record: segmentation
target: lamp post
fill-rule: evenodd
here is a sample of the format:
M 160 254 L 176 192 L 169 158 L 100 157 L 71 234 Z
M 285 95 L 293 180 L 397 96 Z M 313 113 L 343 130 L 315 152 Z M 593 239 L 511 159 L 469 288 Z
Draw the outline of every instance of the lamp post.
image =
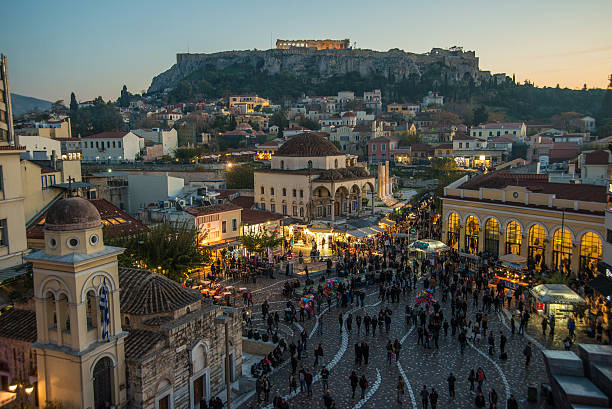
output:
M 29 403 L 29 397 L 34 389 L 34 385 L 27 385 L 20 383 L 16 383 L 9 386 L 8 388 L 10 392 L 16 393 L 16 397 L 19 401 L 20 408 L 23 409 L 25 408 L 25 402 Z

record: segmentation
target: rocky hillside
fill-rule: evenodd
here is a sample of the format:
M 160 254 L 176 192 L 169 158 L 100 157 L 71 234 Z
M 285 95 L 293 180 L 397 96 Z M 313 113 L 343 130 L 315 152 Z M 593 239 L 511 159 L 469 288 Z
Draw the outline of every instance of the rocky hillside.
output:
M 220 72 L 233 67 L 248 67 L 258 74 L 266 74 L 271 76 L 284 74 L 319 82 L 331 77 L 357 73 L 364 77 L 374 76 L 383 77 L 390 83 L 398 83 L 412 78 L 418 81 L 425 75 L 429 75 L 443 82 L 451 84 L 471 79 L 476 86 L 483 82 L 496 81 L 505 81 L 506 77 L 502 74 L 493 76 L 487 71 L 479 71 L 478 60 L 473 51 L 465 52 L 458 47 L 449 50 L 435 49 L 425 54 L 410 53 L 395 49 L 385 52 L 356 49 L 319 51 L 307 49 L 294 49 L 284 50 L 274 49 L 262 51 L 236 51 L 207 54 L 177 54 L 177 62 L 170 69 L 154 78 L 148 91 L 152 93 L 175 87 L 183 80 L 207 80 L 207 72 Z

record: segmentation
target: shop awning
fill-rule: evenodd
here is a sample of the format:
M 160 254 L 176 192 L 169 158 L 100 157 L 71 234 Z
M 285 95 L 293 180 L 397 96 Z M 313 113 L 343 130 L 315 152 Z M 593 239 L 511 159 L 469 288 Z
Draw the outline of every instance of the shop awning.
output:
M 384 231 L 383 229 L 377 226 L 369 226 L 369 229 L 373 230 L 378 233 L 383 233 Z
M 387 218 L 384 218 L 380 220 L 379 223 L 383 224 L 389 227 L 395 226 L 396 222 Z
M 585 300 L 567 286 L 562 284 L 543 284 L 535 287 L 531 290 L 532 295 L 540 302 L 546 304 L 552 304 L 575 305 L 586 304 Z
M 612 296 L 612 279 L 607 278 L 602 273 L 588 283 L 588 286 L 592 288 L 592 289 L 605 297 Z
M 348 231 L 346 234 L 353 237 L 358 239 L 361 238 L 366 237 L 367 235 L 366 233 L 359 229 L 355 229 L 355 230 Z
M 409 247 L 416 250 L 423 251 L 429 253 L 441 251 L 445 251 L 449 249 L 447 245 L 440 241 L 436 240 L 425 239 L 423 240 L 418 240 L 412 243 Z
M 526 256 L 522 256 L 514 254 L 505 254 L 507 255 L 500 256 L 499 259 L 500 261 L 509 263 L 514 264 L 526 264 L 527 260 Z
M 208 244 L 204 246 L 206 249 L 211 250 L 218 250 L 232 246 L 240 245 L 240 241 L 236 240 L 227 240 L 229 241 L 213 242 Z

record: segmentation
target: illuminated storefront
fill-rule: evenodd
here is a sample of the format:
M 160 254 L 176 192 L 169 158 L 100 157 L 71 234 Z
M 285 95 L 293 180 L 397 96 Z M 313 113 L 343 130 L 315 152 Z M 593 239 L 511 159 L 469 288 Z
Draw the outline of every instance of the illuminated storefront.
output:
M 448 216 L 448 220 L 447 229 L 448 229 L 447 236 L 447 245 L 454 250 L 458 250 L 459 241 L 460 233 L 460 222 L 459 217 L 457 213 L 452 213 Z
M 534 265 L 536 271 L 540 271 L 542 266 L 545 262 L 546 237 L 546 233 L 543 227 L 539 224 L 535 224 L 530 228 L 528 236 L 528 257 L 533 261 Z
M 598 236 L 591 232 L 587 232 L 582 237 L 580 243 L 580 267 L 581 271 L 589 270 L 594 272 L 597 268 L 597 263 L 601 261 L 602 253 L 602 243 Z
M 520 250 L 522 239 L 522 230 L 520 225 L 515 221 L 510 221 L 506 227 L 505 238 L 506 245 L 505 250 L 505 254 L 520 254 Z
M 478 219 L 474 216 L 469 216 L 466 221 L 465 226 L 466 226 L 465 237 L 465 251 L 470 254 L 477 254 L 479 247 L 479 223 Z
M 485 224 L 485 246 L 484 248 L 487 253 L 494 256 L 498 256 L 499 252 L 499 248 L 500 230 L 499 222 L 494 218 L 489 218 Z
M 552 264 L 553 269 L 565 272 L 569 271 L 571 264 L 573 243 L 572 245 L 572 236 L 567 229 L 559 229 L 554 232 L 553 239 Z

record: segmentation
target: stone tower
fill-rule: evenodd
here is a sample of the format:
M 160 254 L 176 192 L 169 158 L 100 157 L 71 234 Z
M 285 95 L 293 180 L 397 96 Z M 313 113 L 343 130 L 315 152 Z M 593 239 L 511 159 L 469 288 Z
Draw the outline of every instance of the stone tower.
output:
M 124 347 L 125 332 L 121 329 L 117 257 L 124 249 L 104 245 L 100 215 L 94 205 L 81 197 L 69 197 L 58 201 L 48 211 L 45 224 L 45 248 L 30 255 L 27 259 L 33 263 L 34 296 L 36 305 L 37 341 L 33 346 L 37 353 L 39 402 L 58 401 L 63 403 L 66 409 L 88 408 L 93 409 L 104 408 L 108 403 L 120 409 L 126 402 L 126 378 Z

